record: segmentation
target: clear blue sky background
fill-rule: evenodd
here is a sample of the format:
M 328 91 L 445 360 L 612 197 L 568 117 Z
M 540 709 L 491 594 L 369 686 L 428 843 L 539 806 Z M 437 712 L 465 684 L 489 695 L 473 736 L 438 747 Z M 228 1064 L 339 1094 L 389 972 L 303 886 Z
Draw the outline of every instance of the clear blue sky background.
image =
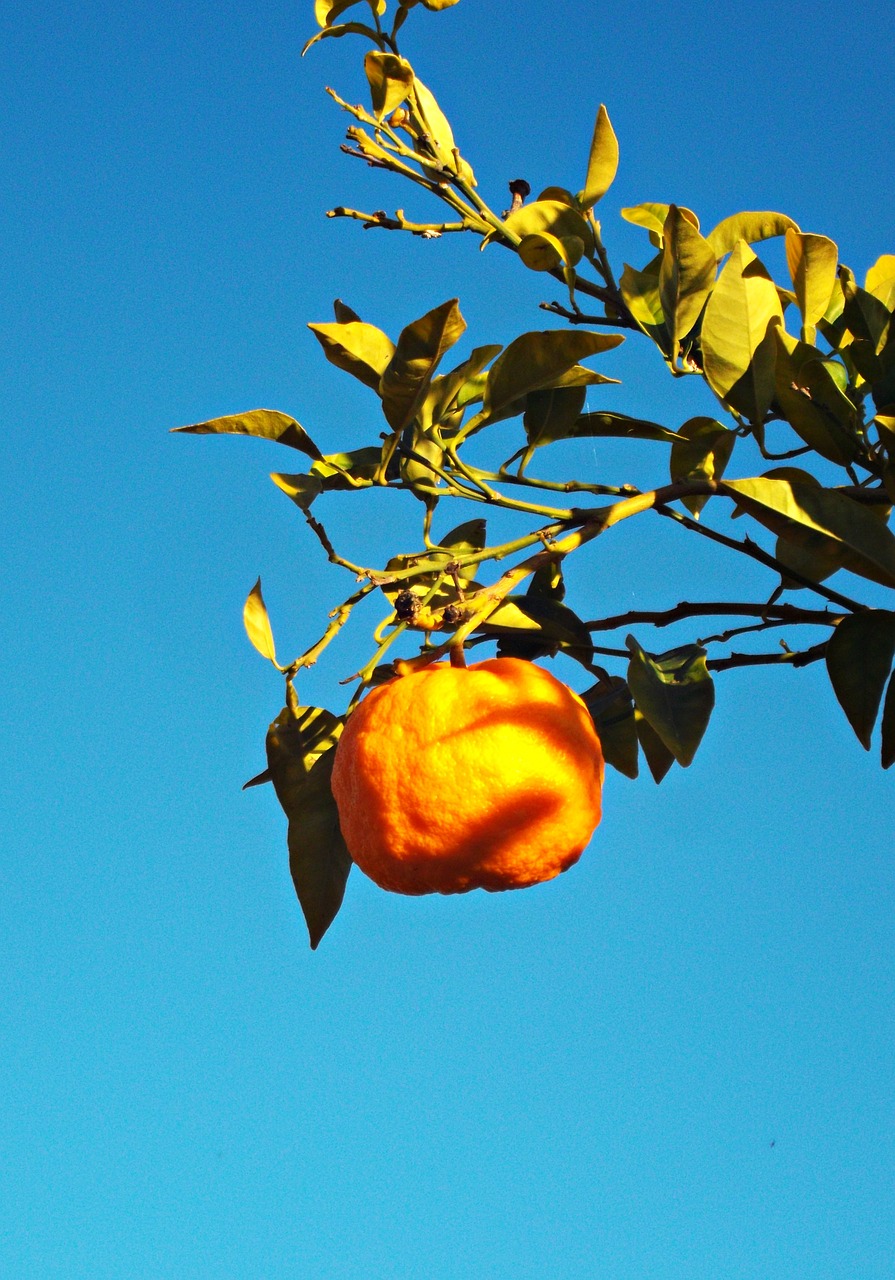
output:
M 893 1100 L 893 778 L 858 747 L 819 668 L 724 677 L 710 732 L 692 768 L 655 784 L 608 778 L 605 821 L 582 863 L 557 881 L 523 893 L 414 900 L 387 895 L 353 872 L 342 915 L 312 955 L 287 873 L 284 823 L 270 788 L 239 790 L 263 765 L 263 730 L 281 704 L 280 680 L 247 646 L 239 612 L 260 572 L 282 653 L 300 651 L 347 588 L 265 472 L 296 465 L 272 445 L 168 436 L 168 427 L 262 405 L 294 413 L 326 450 L 353 445 L 377 430 L 371 396 L 324 363 L 305 322 L 326 319 L 337 295 L 389 331 L 458 293 L 476 343 L 545 325 L 536 303 L 555 292 L 504 254 L 461 240 L 411 241 L 323 219 L 332 204 L 413 208 L 411 194 L 337 153 L 345 120 L 322 92 L 327 82 L 360 99 L 360 42 L 326 41 L 299 63 L 312 4 L 55 3 L 10 5 L 0 20 L 4 407 L 2 676 L 3 920 L 0 930 L 0 1274 L 13 1280 L 304 1280 L 855 1280 L 889 1280 L 895 1272 Z M 893 241 L 889 57 L 895 29 L 889 3 L 605 5 L 579 0 L 464 1 L 443 15 L 412 14 L 402 48 L 441 99 L 489 197 L 500 207 L 508 178 L 581 186 L 596 103 L 606 101 L 622 144 L 622 168 L 602 214 L 613 260 L 646 261 L 645 237 L 616 217 L 621 205 L 669 198 L 696 208 L 707 225 L 740 208 L 777 208 L 834 239 L 859 277 Z M 584 615 L 773 585 L 644 521 L 599 544 L 576 572 Z M 366 496 L 320 508 L 343 547 L 372 563 L 418 544 L 418 508 Z M 601 365 L 627 382 L 590 402 L 677 424 L 708 399 L 681 400 L 654 354 L 632 344 Z M 369 650 L 365 622 L 305 680 L 302 697 L 342 709 L 345 677 Z M 557 463 L 623 471 L 620 455 L 583 445 Z

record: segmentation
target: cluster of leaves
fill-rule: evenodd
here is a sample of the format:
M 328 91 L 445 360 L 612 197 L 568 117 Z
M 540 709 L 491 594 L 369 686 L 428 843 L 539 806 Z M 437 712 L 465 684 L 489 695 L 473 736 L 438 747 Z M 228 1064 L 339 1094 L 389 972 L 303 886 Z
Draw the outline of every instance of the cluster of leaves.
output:
M 527 182 L 510 182 L 511 206 L 500 213 L 484 201 L 437 100 L 398 51 L 396 37 L 417 0 L 401 0 L 388 33 L 382 25 L 386 0 L 316 0 L 317 40 L 354 34 L 372 42 L 364 60 L 370 109 L 333 97 L 353 118 L 344 151 L 433 193 L 451 212 L 451 221 L 430 223 L 340 206 L 330 214 L 430 239 L 461 231 L 515 253 L 525 267 L 561 281 L 569 300 L 541 304 L 569 327 L 525 332 L 506 346 L 480 345 L 446 373 L 440 365 L 467 328 L 455 298 L 406 325 L 395 341 L 337 300 L 333 322 L 310 325 L 328 361 L 374 391 L 385 423 L 374 442 L 324 455 L 296 420 L 283 413 L 262 409 L 180 428 L 193 433 L 239 433 L 276 441 L 311 459 L 305 471 L 272 476 L 301 511 L 331 562 L 351 572 L 359 585 L 331 616 L 319 641 L 287 666 L 278 664 L 259 582 L 245 605 L 248 636 L 287 678 L 287 702 L 267 734 L 268 769 L 251 782 L 272 781 L 289 820 L 289 849 L 295 883 L 315 947 L 340 906 L 349 865 L 329 788 L 332 754 L 345 717 L 299 705 L 292 681 L 335 638 L 361 600 L 378 595 L 387 606 L 373 633 L 374 652 L 359 674 L 352 705 L 370 684 L 455 649 L 494 641 L 498 652 L 533 659 L 562 652 L 583 666 L 593 681 L 584 696 L 598 726 L 608 762 L 628 777 L 637 777 L 641 753 L 657 783 L 675 763 L 690 765 L 712 713 L 714 671 L 767 663 L 797 666 L 825 659 L 835 694 L 866 749 L 882 706 L 882 766 L 895 762 L 895 611 L 868 605 L 825 584 L 839 570 L 888 589 L 895 588 L 895 538 L 887 526 L 895 491 L 895 255 L 882 255 L 859 285 L 832 241 L 775 212 L 734 213 L 704 236 L 695 213 L 675 204 L 645 203 L 621 211 L 627 221 L 645 229 L 653 252 L 644 265 L 613 272 L 594 211 L 617 174 L 618 144 L 604 105 L 598 111 L 581 191 L 551 185 L 530 202 Z M 564 601 L 563 560 L 620 521 L 649 511 L 765 566 L 772 574 L 765 597 L 748 601 L 700 601 L 586 621 Z M 700 415 L 674 429 L 618 413 L 585 411 L 588 388 L 616 381 L 581 362 L 617 348 L 628 332 L 651 340 L 673 378 L 702 377 L 727 421 Z M 315 511 L 321 495 L 375 487 L 406 491 L 422 504 L 422 546 L 377 569 L 340 556 Z M 667 448 L 667 479 L 652 488 L 537 479 L 528 470 L 540 448 L 580 436 L 649 441 Z M 485 519 L 468 519 L 435 542 L 430 534 L 436 504 L 455 499 L 530 514 L 533 528 L 510 542 L 489 542 Z M 734 617 L 741 623 L 710 639 L 656 654 L 628 631 L 699 617 Z M 806 648 L 709 656 L 709 647 L 783 626 L 816 637 Z M 519 448 L 494 471 L 476 465 L 470 441 L 506 420 L 519 420 Z M 703 519 L 710 499 L 748 522 L 758 535 L 737 539 Z M 751 246 L 779 236 L 784 239 L 787 279 L 778 283 Z M 389 664 L 386 650 L 408 632 L 423 636 L 419 656 Z M 762 473 L 728 479 L 737 446 Z M 821 597 L 822 608 L 781 602 L 782 593 L 799 590 Z M 595 645 L 596 632 L 625 633 L 625 648 Z M 491 581 L 478 581 L 488 563 L 512 565 Z M 457 0 L 421 0 L 427 10 L 445 9 Z M 624 658 L 623 671 L 607 670 L 603 658 Z M 581 506 L 552 505 L 575 494 Z

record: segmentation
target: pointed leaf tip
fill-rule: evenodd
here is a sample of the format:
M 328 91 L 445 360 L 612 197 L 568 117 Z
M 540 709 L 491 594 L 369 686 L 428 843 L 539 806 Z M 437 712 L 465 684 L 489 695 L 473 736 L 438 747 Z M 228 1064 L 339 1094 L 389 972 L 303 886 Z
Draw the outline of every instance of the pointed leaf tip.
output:
M 248 595 L 243 612 L 243 619 L 246 632 L 251 643 L 260 654 L 280 669 L 276 658 L 274 641 L 268 615 L 261 591 L 261 581 L 260 576 Z

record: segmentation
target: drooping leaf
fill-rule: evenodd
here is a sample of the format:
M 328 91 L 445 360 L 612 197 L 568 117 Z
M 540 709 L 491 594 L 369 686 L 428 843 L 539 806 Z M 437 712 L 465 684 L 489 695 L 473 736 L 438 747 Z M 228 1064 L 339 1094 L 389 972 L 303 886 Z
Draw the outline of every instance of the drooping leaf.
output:
M 345 10 L 361 2 L 361 0 L 315 0 L 315 15 L 318 25 L 322 28 L 331 27 Z M 386 11 L 386 0 L 362 0 L 367 4 L 380 16 Z
M 317 43 L 328 38 L 341 38 L 350 34 L 358 34 L 376 40 L 378 35 L 374 29 L 364 24 L 356 22 L 349 22 L 344 24 L 339 24 L 322 29 L 307 40 L 302 48 L 300 57 L 303 57 Z
M 379 468 L 381 460 L 381 448 L 369 446 L 344 453 L 327 455 L 319 462 L 315 463 L 307 474 L 270 473 L 272 481 L 303 510 L 307 511 L 315 499 L 324 491 L 355 489 L 371 483 Z
M 619 146 L 605 106 L 600 103 L 594 127 L 584 188 L 578 195 L 578 204 L 585 209 L 590 209 L 606 194 L 615 178 L 619 161 Z
M 594 721 L 606 763 L 630 779 L 637 778 L 639 770 L 637 725 L 633 703 L 627 684 L 621 677 L 610 677 L 608 683 L 602 682 L 584 693 L 582 697 Z
M 774 395 L 775 347 L 773 329 L 784 321 L 775 283 L 744 240 L 735 246 L 720 275 L 707 304 L 701 332 L 705 376 L 712 389 L 721 400 L 754 424 L 762 423 Z
M 669 204 L 648 202 L 619 210 L 625 220 L 648 230 L 650 239 L 654 246 L 661 248 L 666 220 L 671 207 Z M 679 212 L 699 231 L 699 220 L 694 212 L 678 204 Z
M 274 665 L 278 667 L 273 636 L 266 607 L 262 596 L 260 576 L 249 594 L 244 606 L 243 619 L 246 632 L 251 643 L 257 651 Z
M 391 359 L 382 374 L 379 386 L 385 417 L 394 431 L 401 431 L 412 422 L 439 363 L 446 351 L 458 341 L 467 327 L 456 299 L 451 299 L 430 311 L 403 329 Z
M 523 334 L 508 345 L 495 361 L 487 375 L 483 401 L 483 413 L 492 421 L 499 411 L 531 392 L 550 385 L 585 357 L 614 348 L 623 340 L 622 335 L 598 333 L 584 330 L 550 330 Z
M 381 378 L 395 351 L 394 345 L 384 332 L 372 325 L 356 320 L 349 320 L 342 322 L 308 324 L 309 328 L 320 343 L 328 361 L 378 392 Z
M 800 438 L 821 456 L 841 465 L 854 461 L 858 451 L 858 441 L 855 431 L 856 411 L 853 403 L 838 385 L 832 368 L 842 368 L 831 361 L 826 361 L 818 348 L 792 338 L 780 326 L 775 329 L 776 357 L 774 376 L 775 398 L 787 420 Z
M 481 627 L 484 633 L 501 637 L 499 648 L 500 656 L 517 656 L 531 659 L 561 650 L 585 664 L 592 660 L 593 650 L 590 634 L 581 619 L 564 603 L 547 595 L 526 594 L 509 596 L 488 618 Z
M 675 762 L 675 757 L 640 710 L 635 705 L 634 712 L 637 737 L 651 774 L 656 784 L 660 784 Z
M 881 761 L 883 769 L 888 769 L 895 761 L 895 675 L 894 673 L 889 682 L 883 710 L 882 723 Z
M 868 610 L 844 618 L 836 627 L 828 643 L 825 656 L 828 673 L 836 696 L 861 744 L 868 750 L 883 694 L 895 656 L 895 612 Z
M 373 51 L 366 53 L 364 61 L 364 70 L 370 87 L 373 111 L 378 121 L 390 114 L 408 98 L 414 84 L 414 74 L 410 63 L 396 54 Z
M 523 263 L 532 270 L 540 272 L 552 271 L 561 264 L 571 269 L 583 256 L 584 244 L 577 236 L 559 238 L 547 232 L 536 232 L 524 236 L 518 247 L 518 254 Z
M 593 236 L 589 225 L 580 212 L 561 201 L 553 200 L 538 200 L 525 205 L 508 215 L 505 221 L 506 228 L 521 239 L 534 234 L 548 234 L 561 241 L 570 240 L 580 240 L 583 252 L 593 247 Z
M 713 249 L 677 206 L 671 205 L 663 227 L 663 247 L 659 275 L 659 295 L 671 343 L 671 357 L 676 358 L 679 342 L 688 335 L 696 323 L 713 288 L 717 263 Z
M 594 437 L 632 439 L 637 439 L 663 443 L 676 441 L 680 438 L 677 433 L 655 423 L 612 412 L 592 412 L 583 415 L 576 421 L 568 434 L 568 438 L 587 438 Z
M 735 433 L 714 419 L 707 417 L 693 417 L 679 428 L 678 439 L 673 442 L 670 457 L 670 477 L 673 483 L 681 481 L 703 479 L 717 479 L 722 476 L 729 460 L 736 440 Z M 697 519 L 708 498 L 702 494 L 683 498 L 684 505 Z
M 691 763 L 708 724 L 714 704 L 714 686 L 705 662 L 705 650 L 695 645 L 685 646 L 654 658 L 644 652 L 633 636 L 627 636 L 626 643 L 631 655 L 628 671 L 628 684 L 637 707 L 678 763 L 685 767 Z
M 735 481 L 720 481 L 720 490 L 729 494 L 743 510 L 772 531 L 792 542 L 803 543 L 805 532 L 823 534 L 842 547 L 846 566 L 854 572 L 887 586 L 895 586 L 895 535 L 860 503 L 834 490 L 779 479 L 755 478 Z
M 743 240 L 750 245 L 767 239 L 783 235 L 791 228 L 797 231 L 798 227 L 794 221 L 785 215 L 768 211 L 760 212 L 744 212 L 729 216 L 720 222 L 706 237 L 719 260 L 734 249 L 738 241 Z
M 826 236 L 803 233 L 790 227 L 786 232 L 785 239 L 787 262 L 803 323 L 806 329 L 815 327 L 826 312 L 837 281 L 838 246 Z
M 242 414 L 227 416 L 173 429 L 173 433 L 214 434 L 239 434 L 272 441 L 297 449 L 318 461 L 323 456 L 297 421 L 284 413 L 265 409 L 259 409 Z
M 307 924 L 312 950 L 316 948 L 340 908 L 352 861 L 341 835 L 337 811 L 330 784 L 336 742 L 343 723 L 323 709 L 286 707 L 273 722 L 266 737 L 268 764 L 278 799 L 288 819 L 288 844 L 292 879 Z
M 624 302 L 635 319 L 649 330 L 657 329 L 664 324 L 665 318 L 659 290 L 659 274 L 662 258 L 660 253 L 642 270 L 638 270 L 625 263 L 619 283 L 620 290 Z

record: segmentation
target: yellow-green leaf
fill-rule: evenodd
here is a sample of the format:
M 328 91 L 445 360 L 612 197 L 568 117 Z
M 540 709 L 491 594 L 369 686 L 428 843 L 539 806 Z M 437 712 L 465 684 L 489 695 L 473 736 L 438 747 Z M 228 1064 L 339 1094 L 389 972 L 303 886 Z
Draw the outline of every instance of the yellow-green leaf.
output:
M 628 670 L 628 684 L 637 707 L 681 767 L 689 766 L 707 727 L 714 704 L 714 686 L 705 661 L 705 650 L 695 645 L 686 646 L 655 657 L 646 654 L 634 637 L 629 635 L 626 644 L 631 654 Z
M 542 272 L 551 271 L 562 263 L 572 268 L 583 257 L 584 247 L 583 241 L 576 236 L 561 239 L 549 233 L 543 232 L 536 232 L 524 236 L 518 247 L 518 254 L 525 265 L 535 271 Z
M 735 481 L 720 481 L 720 490 L 730 495 L 743 510 L 772 531 L 792 542 L 803 543 L 805 533 L 822 534 L 841 545 L 846 556 L 846 567 L 862 576 L 890 587 L 895 586 L 895 535 L 862 504 L 835 490 L 762 477 Z
M 621 335 L 599 333 L 582 330 L 550 330 L 523 334 L 507 346 L 489 370 L 484 391 L 483 414 L 492 419 L 499 411 L 532 391 L 552 385 L 583 358 L 618 346 L 623 339 Z
M 775 347 L 773 330 L 784 321 L 775 283 L 745 241 L 739 241 L 720 274 L 707 305 L 701 329 L 701 338 L 705 376 L 712 389 L 721 400 L 754 424 L 761 423 L 774 396 Z
M 690 419 L 679 428 L 677 440 L 672 444 L 670 459 L 670 476 L 673 483 L 686 480 L 719 479 L 723 474 L 731 455 L 736 439 L 736 434 L 713 418 L 698 416 Z M 683 498 L 684 505 L 697 519 L 708 498 L 701 494 Z
M 330 27 L 347 9 L 361 2 L 361 0 L 315 0 L 315 15 L 318 25 L 322 28 Z M 376 14 L 381 16 L 386 10 L 386 0 L 364 0 Z
M 659 291 L 659 274 L 663 254 L 658 254 L 643 270 L 638 270 L 625 263 L 619 284 L 623 299 L 630 312 L 639 323 L 650 329 L 662 327 L 665 318 Z
M 250 641 L 257 651 L 274 665 L 278 666 L 272 632 L 266 607 L 263 600 L 261 589 L 261 581 L 260 576 L 247 597 L 243 612 L 243 619 L 246 632 Z
M 394 345 L 385 333 L 374 326 L 360 321 L 349 321 L 341 323 L 314 323 L 307 325 L 320 343 L 328 361 L 378 392 L 381 378 L 395 351 Z
M 587 209 L 591 208 L 606 194 L 615 178 L 619 161 L 619 146 L 605 106 L 601 104 L 597 114 L 593 134 L 584 189 L 579 193 L 578 200 L 581 207 Z
M 456 168 L 454 154 L 455 144 L 451 126 L 432 93 L 420 79 L 415 77 L 412 96 L 417 127 L 421 131 L 423 148 L 429 152 L 440 166 L 452 171 Z
M 593 246 L 593 237 L 589 226 L 584 217 L 577 210 L 558 200 L 538 200 L 522 207 L 509 215 L 505 220 L 505 225 L 513 234 L 523 238 L 535 234 L 548 234 L 560 240 L 577 239 L 582 243 L 582 251 Z
M 414 419 L 437 367 L 444 354 L 457 342 L 467 327 L 456 299 L 451 299 L 430 311 L 404 328 L 391 358 L 382 375 L 379 386 L 385 417 L 394 431 L 401 431 Z
M 239 434 L 272 441 L 294 448 L 317 460 L 323 456 L 297 421 L 285 413 L 264 409 L 260 409 L 237 415 L 232 415 L 173 429 L 173 433 L 214 434 Z
M 895 652 L 895 613 L 877 609 L 845 617 L 837 626 L 828 643 L 825 656 L 828 673 L 836 696 L 861 744 L 868 750 L 886 683 L 889 677 Z
M 398 107 L 408 98 L 414 83 L 414 72 L 409 62 L 395 54 L 371 51 L 366 54 L 364 61 L 364 70 L 370 86 L 373 111 L 379 121 Z
M 882 254 L 868 270 L 865 280 L 865 290 L 881 301 L 889 311 L 895 310 L 895 254 Z
M 664 227 L 671 205 L 663 203 L 646 202 L 632 207 L 621 208 L 621 215 L 626 221 L 644 228 L 649 231 L 651 242 L 661 249 L 664 232 Z M 698 232 L 699 228 L 699 219 L 695 213 L 683 206 L 677 206 L 681 214 Z
M 717 263 L 715 254 L 711 247 L 677 206 L 671 205 L 663 227 L 663 247 L 659 273 L 659 295 L 671 343 L 671 358 L 676 359 L 679 342 L 692 330 L 713 288 Z
M 791 228 L 786 231 L 785 240 L 787 263 L 805 329 L 813 328 L 826 313 L 837 282 L 838 246 L 826 236 L 803 233 Z
M 819 349 L 794 339 L 780 327 L 776 328 L 775 398 L 787 420 L 800 438 L 823 457 L 841 465 L 851 462 L 857 454 L 858 444 L 854 429 L 856 411 L 852 402 L 839 386 L 829 366 Z
M 748 211 L 729 216 L 721 221 L 706 237 L 719 260 L 734 249 L 740 239 L 752 244 L 771 238 L 784 235 L 791 228 L 797 231 L 798 227 L 794 221 L 785 215 L 769 211 L 756 212 Z

